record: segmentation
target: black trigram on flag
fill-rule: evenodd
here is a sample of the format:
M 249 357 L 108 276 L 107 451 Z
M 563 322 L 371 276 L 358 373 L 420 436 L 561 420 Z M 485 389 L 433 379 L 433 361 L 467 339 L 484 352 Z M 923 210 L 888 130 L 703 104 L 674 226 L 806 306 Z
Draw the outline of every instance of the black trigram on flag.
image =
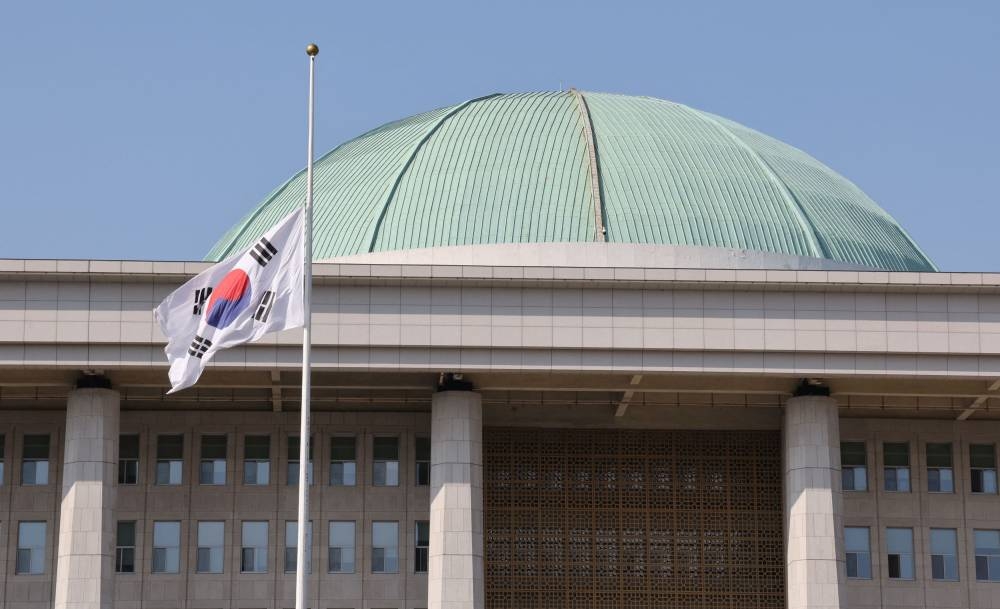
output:
M 266 323 L 272 308 L 275 298 L 274 291 L 266 291 L 254 315 L 254 319 L 259 322 Z
M 209 339 L 196 335 L 189 348 L 188 353 L 190 355 L 201 359 L 203 356 L 212 345 L 212 343 Z
M 267 265 L 268 263 L 278 251 L 266 238 L 262 237 L 258 243 L 253 246 L 249 253 L 262 267 Z
M 212 286 L 194 290 L 194 300 L 193 315 L 197 316 L 203 314 L 204 305 L 208 300 L 213 290 Z

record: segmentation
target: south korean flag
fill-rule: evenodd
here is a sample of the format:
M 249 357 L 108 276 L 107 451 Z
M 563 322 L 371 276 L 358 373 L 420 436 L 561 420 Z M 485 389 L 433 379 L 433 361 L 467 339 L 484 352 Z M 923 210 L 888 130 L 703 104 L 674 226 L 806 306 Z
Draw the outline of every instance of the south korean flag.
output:
M 304 211 L 299 209 L 284 218 L 246 250 L 217 264 L 193 278 L 168 296 L 154 311 L 163 333 L 169 339 L 165 351 L 170 366 L 169 377 L 172 387 L 169 394 L 196 384 L 205 365 L 218 350 L 258 340 L 267 333 L 302 327 L 304 322 L 304 252 L 303 233 Z

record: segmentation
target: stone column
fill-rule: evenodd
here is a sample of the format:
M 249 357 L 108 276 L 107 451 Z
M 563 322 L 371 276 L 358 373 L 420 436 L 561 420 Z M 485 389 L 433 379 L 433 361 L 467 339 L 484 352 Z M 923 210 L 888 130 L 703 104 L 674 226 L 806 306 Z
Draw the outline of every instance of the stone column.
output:
M 846 577 L 843 549 L 842 495 L 840 473 L 838 404 L 833 398 L 822 396 L 800 396 L 789 399 L 785 406 L 784 429 L 784 462 L 787 604 L 788 609 L 839 609 L 844 598 L 843 583 Z
M 470 391 L 441 391 L 432 398 L 431 464 L 431 501 L 428 588 L 428 609 L 483 609 L 485 604 L 483 539 L 482 438 L 482 411 L 480 395 Z
M 84 388 L 70 391 L 67 407 L 66 427 L 54 605 L 55 609 L 111 609 L 114 601 L 113 576 L 114 568 L 116 473 L 119 426 L 119 393 L 110 389 Z

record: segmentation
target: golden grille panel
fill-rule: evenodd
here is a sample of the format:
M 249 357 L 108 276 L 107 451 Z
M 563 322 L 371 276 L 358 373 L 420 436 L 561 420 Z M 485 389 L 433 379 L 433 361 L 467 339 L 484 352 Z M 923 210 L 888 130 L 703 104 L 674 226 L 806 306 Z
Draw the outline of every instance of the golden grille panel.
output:
M 488 609 L 781 609 L 785 606 L 780 437 L 778 432 L 579 430 L 516 428 L 487 428 L 484 432 L 486 605 Z

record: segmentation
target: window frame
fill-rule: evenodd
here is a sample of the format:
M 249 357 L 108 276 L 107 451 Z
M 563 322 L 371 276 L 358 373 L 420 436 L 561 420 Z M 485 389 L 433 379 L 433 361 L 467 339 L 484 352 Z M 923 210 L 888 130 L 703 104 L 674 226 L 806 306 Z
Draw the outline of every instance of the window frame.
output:
M 844 540 L 845 556 L 845 564 L 849 566 L 851 563 L 850 556 L 855 555 L 854 563 L 856 574 L 852 576 L 848 573 L 847 578 L 861 580 L 873 580 L 871 553 L 871 528 L 864 526 L 845 526 Z M 848 530 L 863 530 L 865 534 L 866 548 L 864 551 L 848 549 Z M 864 564 L 866 567 L 867 575 L 858 575 L 858 566 Z M 862 555 L 866 557 L 867 561 L 860 561 L 857 557 Z
M 136 574 L 136 553 L 137 521 L 133 520 L 119 520 L 116 524 L 115 547 L 115 574 Z M 121 529 L 123 525 L 130 525 L 132 529 L 131 533 L 132 539 L 132 545 L 122 544 L 122 531 Z M 125 562 L 124 557 L 125 553 L 130 550 L 131 552 L 131 570 L 125 570 L 124 567 Z
M 185 442 L 183 433 L 166 433 L 156 435 L 156 453 L 154 483 L 155 486 L 179 486 L 184 484 L 184 448 Z M 180 438 L 180 457 L 161 457 L 161 444 L 161 440 L 165 438 L 173 438 L 175 437 Z M 161 471 L 166 471 L 166 478 L 161 478 Z M 176 482 L 173 477 L 176 470 L 177 476 Z M 163 466 L 167 466 L 165 470 L 161 469 Z M 177 464 L 176 469 L 173 464 Z
M 141 446 L 141 438 L 139 433 L 119 433 L 119 449 L 117 479 L 118 485 L 125 486 L 135 486 L 139 484 L 140 476 Z M 127 438 L 134 438 L 135 442 L 135 449 L 134 456 L 123 456 L 123 441 Z
M 399 574 L 399 521 L 388 521 L 380 520 L 378 521 L 372 521 L 371 554 L 371 573 L 375 575 L 390 574 Z M 377 546 L 376 543 L 376 527 L 379 525 L 392 525 L 394 528 L 394 546 Z M 382 554 L 381 558 L 383 569 L 376 571 L 376 550 L 382 550 Z M 391 560 L 394 560 L 392 569 L 386 568 L 386 563 Z M 387 550 L 391 547 L 395 550 L 392 556 Z
M 157 575 L 163 574 L 167 575 L 180 574 L 182 560 L 181 551 L 181 522 L 177 520 L 164 520 L 162 521 L 153 521 L 151 560 L 150 565 L 150 574 Z M 157 533 L 158 525 L 176 525 L 176 545 L 157 545 Z M 156 551 L 159 549 L 164 550 L 165 561 L 163 570 L 156 570 Z M 167 564 L 170 556 L 169 549 L 175 549 L 177 558 L 176 560 L 177 564 L 176 569 L 170 570 Z
M 998 492 L 998 484 L 996 454 L 996 444 L 992 443 L 973 443 L 969 442 L 969 455 L 970 489 L 971 493 L 979 495 L 996 495 Z M 992 454 L 992 459 L 993 463 L 992 467 L 987 467 L 972 465 L 975 458 L 973 454 L 973 447 L 983 447 L 985 446 L 990 447 Z M 979 482 L 980 490 L 976 490 L 977 472 L 979 475 Z M 986 490 L 987 480 L 991 481 L 992 489 Z M 990 476 L 986 475 L 989 472 Z
M 883 442 L 882 446 L 883 450 L 883 491 L 890 493 L 908 493 L 912 491 L 911 451 L 909 442 Z M 905 464 L 889 464 L 889 446 L 896 447 L 905 446 Z M 890 478 L 895 487 L 890 489 Z M 896 457 L 901 456 L 894 452 L 891 456 Z M 901 476 L 904 471 L 906 473 Z
M 961 580 L 960 568 L 958 558 L 958 531 L 954 528 L 948 528 L 930 527 L 928 535 L 928 541 L 931 571 L 931 581 L 937 581 L 956 582 Z M 950 533 L 953 553 L 949 554 L 945 554 L 935 553 L 934 536 L 935 532 L 945 532 Z M 943 576 L 939 578 L 935 576 L 935 557 L 940 557 Z M 947 577 L 949 563 L 948 558 L 950 557 L 953 564 L 954 578 Z
M 357 529 L 356 521 L 350 520 L 330 520 L 328 524 L 328 542 L 327 551 L 328 564 L 327 573 L 332 574 L 354 574 L 357 569 L 356 563 Z M 333 545 L 335 524 L 350 524 L 350 546 Z M 350 548 L 350 554 L 351 558 L 350 563 L 351 567 L 350 570 L 341 569 L 339 570 L 332 570 L 331 550 L 336 549 L 341 549 L 341 555 L 338 562 L 343 566 L 344 562 L 343 558 L 345 554 L 344 550 Z
M 334 435 L 330 437 L 330 464 L 329 485 L 337 487 L 352 487 L 357 486 L 357 437 L 353 435 Z M 339 447 L 334 445 L 339 441 L 345 440 L 351 440 L 351 445 L 352 459 L 339 459 L 334 457 Z M 340 473 L 340 481 L 334 479 L 335 474 L 339 469 Z M 349 476 L 351 483 L 346 483 Z M 350 470 L 350 476 L 347 475 Z
M 946 494 L 953 494 L 955 490 L 954 467 L 954 448 L 952 442 L 926 442 L 925 449 L 927 488 L 927 493 Z M 947 446 L 947 461 L 948 465 L 931 464 L 932 457 L 931 452 L 931 446 Z M 946 477 L 950 488 L 944 490 L 941 483 Z M 938 488 L 932 489 L 932 479 L 936 481 Z M 948 475 L 943 478 L 941 473 L 947 471 Z M 939 455 L 935 454 L 933 457 L 935 461 Z
M 26 520 L 18 522 L 14 570 L 14 574 L 20 576 L 37 576 L 46 574 L 46 550 L 48 534 L 48 522 L 44 520 Z M 26 545 L 22 539 L 25 528 L 34 525 L 41 527 L 41 544 Z M 21 569 L 21 552 L 28 552 L 28 570 Z M 40 566 L 37 572 L 33 567 L 39 554 L 41 558 L 37 561 Z
M 221 574 L 225 572 L 225 556 L 226 552 L 225 533 L 225 520 L 198 520 L 196 524 L 196 541 L 195 574 Z M 202 527 L 209 525 L 218 525 L 221 529 L 221 534 L 220 545 L 216 546 L 211 544 L 203 543 L 202 533 L 203 531 Z M 201 553 L 203 549 L 209 552 L 208 557 L 209 569 L 202 569 Z M 213 553 L 216 549 L 218 552 L 218 560 L 219 566 L 217 571 L 211 568 Z
M 243 438 L 243 478 L 242 483 L 246 486 L 269 486 L 271 481 L 270 471 L 271 472 L 271 434 L 246 434 Z M 266 458 L 248 456 L 250 449 L 259 449 L 266 446 Z M 259 445 L 250 446 L 248 442 L 251 438 L 255 440 L 262 438 L 266 439 L 266 442 Z M 260 482 L 261 465 L 265 465 L 264 469 L 266 481 Z M 248 481 L 251 464 L 252 468 L 254 480 L 253 482 Z
M 973 548 L 975 579 L 978 582 L 995 583 L 1000 583 L 1000 529 L 973 529 Z M 979 533 L 992 534 L 996 537 L 996 545 L 990 548 L 987 554 L 980 554 Z M 986 578 L 980 578 L 980 558 L 986 559 Z M 996 573 L 990 568 L 992 563 L 997 565 Z
M 51 469 L 52 436 L 48 433 L 41 434 L 23 434 L 21 438 L 22 442 L 21 461 L 21 486 L 48 486 L 50 477 Z M 29 447 L 38 448 L 42 443 L 29 443 L 29 439 L 44 438 L 45 456 L 28 456 Z M 32 473 L 31 477 L 32 481 L 28 482 L 28 474 L 29 468 Z M 39 483 L 40 473 L 43 480 Z
M 849 441 L 841 441 L 840 451 L 842 491 L 847 492 L 868 492 L 867 441 L 847 440 Z M 861 445 L 862 449 L 860 453 L 863 457 L 862 463 L 858 464 L 850 463 L 845 463 L 845 450 L 848 445 Z M 859 479 L 858 475 L 860 471 L 861 475 L 860 480 L 863 481 L 863 488 L 857 488 L 856 484 Z M 851 472 L 850 479 L 851 480 L 850 489 L 845 483 L 848 479 L 847 472 Z
M 429 563 L 429 541 L 430 533 L 429 520 L 418 520 L 414 522 L 414 559 L 413 572 L 416 574 L 424 574 L 428 573 Z M 426 529 L 426 536 L 422 545 L 420 535 L 422 527 Z
M 426 436 L 416 436 L 414 440 L 414 459 L 415 465 L 414 469 L 415 479 L 414 486 L 430 486 L 431 468 L 431 438 Z M 426 442 L 426 455 L 421 455 L 421 444 Z M 423 456 L 427 458 L 420 458 Z
M 397 435 L 375 435 L 372 439 L 372 487 L 398 487 L 400 484 L 400 437 Z M 393 440 L 395 443 L 395 459 L 381 458 L 378 455 L 378 445 L 379 440 Z M 381 482 L 379 479 L 379 472 L 381 469 Z
M 240 573 L 249 574 L 264 574 L 268 573 L 269 533 L 269 521 L 265 520 L 245 520 L 241 521 L 240 560 Z M 263 530 L 264 546 L 248 546 L 246 542 L 247 530 L 247 525 L 263 525 Z M 249 549 L 253 551 L 253 570 L 246 569 L 246 553 Z M 262 550 L 263 557 L 263 569 L 257 569 L 259 553 Z
M 219 434 L 208 433 L 199 435 L 199 475 L 198 484 L 204 486 L 224 486 L 227 482 L 228 454 L 228 434 L 223 433 Z M 222 457 L 206 457 L 206 440 L 214 441 L 222 438 Z M 206 465 L 210 465 L 211 469 L 206 472 Z M 208 446 L 212 449 L 218 449 L 218 446 Z M 218 467 L 221 462 L 221 472 Z M 221 473 L 221 479 L 216 478 Z M 210 474 L 206 479 L 206 473 Z
M 913 528 L 909 527 L 886 527 L 885 546 L 887 578 L 891 580 L 912 581 L 916 580 L 915 553 L 915 546 Z M 893 536 L 889 533 L 893 531 L 904 531 L 909 533 L 909 552 L 905 552 L 893 551 L 891 540 Z M 897 557 L 897 564 L 899 575 L 895 577 L 892 576 L 893 566 L 893 556 Z M 907 564 L 905 557 L 909 557 L 909 576 L 904 575 L 904 568 Z

